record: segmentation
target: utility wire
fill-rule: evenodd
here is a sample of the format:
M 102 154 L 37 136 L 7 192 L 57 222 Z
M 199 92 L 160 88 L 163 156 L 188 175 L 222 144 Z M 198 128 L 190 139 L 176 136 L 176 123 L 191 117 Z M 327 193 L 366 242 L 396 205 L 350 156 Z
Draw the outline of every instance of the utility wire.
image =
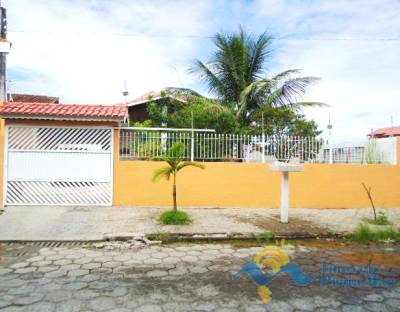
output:
M 176 38 L 199 39 L 213 39 L 215 36 L 197 35 L 170 35 L 144 34 L 122 33 L 117 33 L 75 32 L 57 32 L 45 31 L 23 30 L 8 30 L 9 33 L 30 33 L 46 35 L 64 35 L 68 34 L 73 35 L 80 35 L 103 36 L 128 37 L 140 37 L 163 38 Z M 366 37 L 362 38 L 350 37 L 307 37 L 299 38 L 287 36 L 282 36 L 278 37 L 271 37 L 275 40 L 286 41 L 371 41 L 394 42 L 400 42 L 400 37 Z

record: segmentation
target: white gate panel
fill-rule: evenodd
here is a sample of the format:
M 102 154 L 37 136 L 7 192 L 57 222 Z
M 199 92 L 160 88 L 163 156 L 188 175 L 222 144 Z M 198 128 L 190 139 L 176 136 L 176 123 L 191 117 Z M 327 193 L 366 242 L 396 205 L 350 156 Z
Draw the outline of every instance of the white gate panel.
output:
M 5 204 L 11 205 L 112 205 L 113 141 L 113 128 L 46 127 L 7 126 L 6 131 L 6 189 Z
M 8 169 L 8 181 L 63 181 L 82 182 L 86 181 L 103 182 L 110 182 L 111 178 L 111 157 L 110 153 L 99 153 L 51 152 L 23 152 L 14 151 L 9 152 Z

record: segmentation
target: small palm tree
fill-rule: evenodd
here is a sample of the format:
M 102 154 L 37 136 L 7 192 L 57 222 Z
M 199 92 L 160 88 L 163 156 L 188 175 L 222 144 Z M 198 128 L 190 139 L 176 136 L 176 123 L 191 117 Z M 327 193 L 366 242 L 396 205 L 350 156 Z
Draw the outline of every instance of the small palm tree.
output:
M 172 174 L 173 180 L 173 211 L 177 213 L 177 202 L 176 181 L 177 173 L 182 169 L 188 166 L 191 166 L 203 169 L 205 168 L 204 165 L 184 160 L 185 148 L 184 143 L 178 142 L 173 144 L 168 151 L 166 156 L 158 157 L 157 160 L 162 160 L 168 163 L 168 166 L 158 169 L 154 173 L 153 178 L 153 182 L 160 180 L 161 178 L 165 178 L 169 180 Z

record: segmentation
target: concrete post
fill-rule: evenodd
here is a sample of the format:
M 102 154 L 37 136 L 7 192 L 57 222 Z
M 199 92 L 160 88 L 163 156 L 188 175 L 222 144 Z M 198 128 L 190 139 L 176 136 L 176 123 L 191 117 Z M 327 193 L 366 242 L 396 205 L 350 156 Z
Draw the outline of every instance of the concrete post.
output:
M 281 219 L 281 223 L 288 223 L 289 211 L 289 174 L 287 171 L 283 171 L 282 173 L 281 198 L 281 209 L 280 213 Z

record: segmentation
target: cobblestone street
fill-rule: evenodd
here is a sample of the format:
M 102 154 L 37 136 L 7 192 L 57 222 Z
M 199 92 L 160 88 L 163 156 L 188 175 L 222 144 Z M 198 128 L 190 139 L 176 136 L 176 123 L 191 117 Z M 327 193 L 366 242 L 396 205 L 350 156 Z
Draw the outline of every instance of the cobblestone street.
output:
M 395 281 L 392 287 L 374 287 L 363 281 L 361 286 L 349 285 L 343 286 L 321 285 L 322 281 L 318 278 L 306 287 L 296 286 L 290 277 L 283 273 L 267 285 L 271 292 L 272 301 L 266 305 L 261 301 L 257 290 L 258 286 L 247 273 L 235 278 L 232 274 L 240 270 L 245 264 L 253 261 L 254 256 L 264 248 L 244 245 L 238 247 L 227 244 L 178 245 L 149 247 L 138 250 L 107 250 L 81 246 L 42 247 L 11 244 L 0 244 L 0 310 L 5 311 L 137 311 L 304 311 L 400 311 L 400 246 L 384 245 L 373 247 L 347 245 L 331 242 L 312 242 L 304 244 L 286 245 L 282 247 L 290 257 L 290 262 L 298 264 L 305 273 L 320 276 L 324 258 L 328 263 L 343 264 L 371 264 L 379 268 L 379 278 Z M 351 274 L 355 278 L 361 275 Z

